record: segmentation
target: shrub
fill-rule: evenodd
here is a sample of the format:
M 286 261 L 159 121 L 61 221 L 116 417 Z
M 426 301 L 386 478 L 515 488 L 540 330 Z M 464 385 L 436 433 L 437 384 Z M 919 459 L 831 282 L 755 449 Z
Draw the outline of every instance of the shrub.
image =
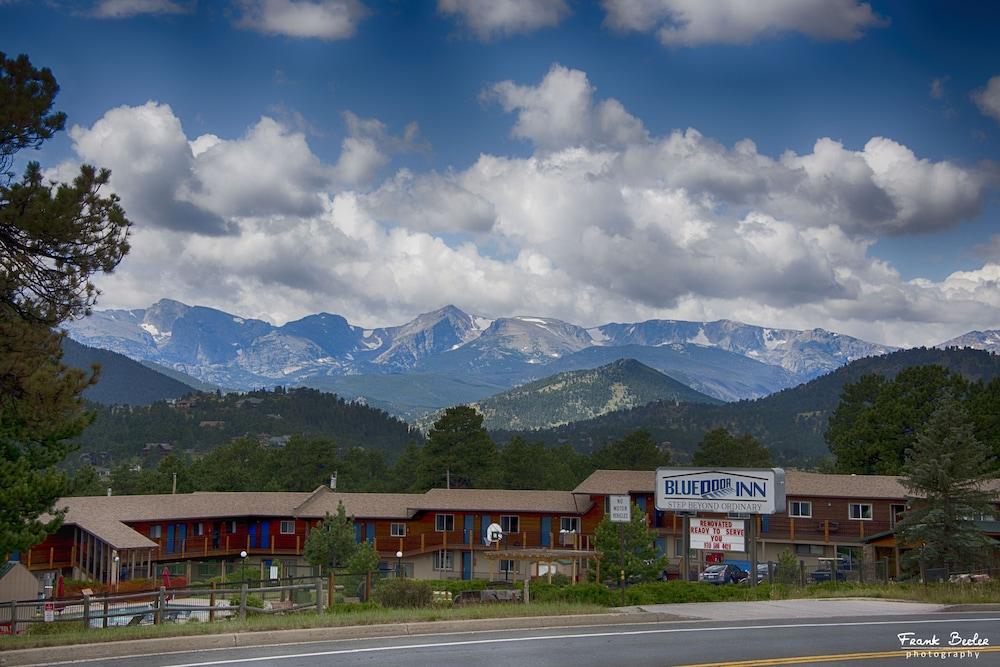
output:
M 778 555 L 778 559 L 776 577 L 777 582 L 785 584 L 794 584 L 798 582 L 799 576 L 799 569 L 798 559 L 790 550 L 786 549 Z
M 247 594 L 247 608 L 254 608 L 263 609 L 265 606 L 264 600 L 260 596 L 253 594 Z M 240 596 L 235 596 L 228 601 L 231 608 L 238 608 L 240 605 Z
M 428 582 L 410 579 L 387 579 L 379 582 L 374 593 L 374 599 L 382 607 L 420 607 L 431 606 L 433 588 Z

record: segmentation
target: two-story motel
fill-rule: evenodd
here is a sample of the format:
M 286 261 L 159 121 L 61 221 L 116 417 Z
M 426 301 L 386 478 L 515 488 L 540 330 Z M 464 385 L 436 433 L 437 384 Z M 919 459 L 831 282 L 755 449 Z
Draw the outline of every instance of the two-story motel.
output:
M 356 540 L 370 542 L 383 559 L 382 568 L 419 578 L 519 578 L 557 571 L 575 577 L 588 567 L 597 567 L 593 533 L 604 515 L 609 495 L 629 495 L 656 534 L 656 547 L 676 563 L 683 551 L 681 517 L 654 509 L 654 471 L 599 470 L 571 491 L 433 489 L 423 494 L 339 493 L 323 486 L 310 493 L 199 492 L 190 494 L 64 498 L 56 506 L 68 509 L 62 528 L 19 557 L 36 575 L 56 572 L 111 584 L 124 579 L 154 577 L 161 566 L 220 560 L 223 568 L 237 565 L 244 551 L 250 564 L 304 567 L 303 550 L 307 534 L 328 513 L 335 514 L 340 502 L 355 522 Z M 758 561 L 774 560 L 786 548 L 813 569 L 822 557 L 889 559 L 891 572 L 897 572 L 899 551 L 892 534 L 906 503 L 906 491 L 898 477 L 820 474 L 790 470 L 786 472 L 786 509 L 778 514 L 755 516 Z M 484 542 L 487 527 L 496 522 L 505 533 L 501 544 Z M 1000 524 L 984 516 L 986 530 L 1000 538 Z M 745 552 L 725 554 L 729 558 L 749 558 Z M 1000 479 L 992 485 L 1000 493 Z

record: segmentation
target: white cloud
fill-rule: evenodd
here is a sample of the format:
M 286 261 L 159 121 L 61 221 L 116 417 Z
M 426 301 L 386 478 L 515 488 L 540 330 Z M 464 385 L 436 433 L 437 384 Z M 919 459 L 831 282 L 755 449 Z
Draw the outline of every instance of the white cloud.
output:
M 438 11 L 443 14 L 452 16 L 474 33 L 480 40 L 487 41 L 500 37 L 533 32 L 541 28 L 557 26 L 571 12 L 565 0 L 438 0 Z
M 1000 75 L 990 78 L 985 87 L 973 91 L 972 98 L 980 110 L 983 114 L 991 117 L 1000 122 Z
M 605 24 L 616 30 L 648 32 L 654 31 L 665 46 L 694 46 L 711 43 L 742 44 L 788 32 L 795 32 L 823 41 L 853 40 L 861 37 L 867 28 L 885 26 L 887 21 L 875 13 L 869 4 L 855 0 L 757 0 L 751 3 L 740 0 L 601 0 L 606 12 Z
M 543 314 L 589 325 L 650 318 L 739 319 L 757 324 L 828 328 L 889 343 L 930 345 L 972 328 L 992 328 L 1000 319 L 997 258 L 942 280 L 903 280 L 892 266 L 868 254 L 877 237 L 947 228 L 976 213 L 987 195 L 987 178 L 976 168 L 923 158 L 898 142 L 878 136 L 857 148 L 823 137 L 808 152 L 767 155 L 747 138 L 729 147 L 690 128 L 654 137 L 618 101 L 600 99 L 584 72 L 556 66 L 534 86 L 505 81 L 488 91 L 512 115 L 515 134 L 532 142 L 535 150 L 525 157 L 484 154 L 466 169 L 423 172 L 402 169 L 379 182 L 378 173 L 396 153 L 426 149 L 414 124 L 396 136 L 381 121 L 345 113 L 346 136 L 340 158 L 330 165 L 311 152 L 305 134 L 265 116 L 239 137 L 187 136 L 169 106 L 156 103 L 113 109 L 91 127 L 70 131 L 79 157 L 114 168 L 113 184 L 136 225 L 132 251 L 115 274 L 101 278 L 102 306 L 145 306 L 164 295 L 278 322 L 319 311 L 338 312 L 361 324 L 392 324 L 451 302 L 485 315 Z M 208 222 L 196 226 L 182 212 L 202 214 Z
M 235 25 L 262 33 L 282 35 L 295 38 L 314 38 L 326 40 L 344 39 L 353 36 L 359 23 L 369 14 L 368 10 L 359 0 L 239 0 L 238 5 L 241 13 Z
M 945 86 L 950 77 L 947 76 L 943 77 L 937 77 L 932 79 L 930 85 L 929 94 L 932 99 L 942 99 L 945 95 Z
M 517 111 L 517 121 L 512 132 L 514 136 L 530 140 L 540 147 L 550 149 L 574 145 L 597 143 L 621 144 L 638 141 L 645 137 L 646 132 L 641 122 L 627 112 L 618 100 L 610 99 L 593 106 L 594 89 L 584 72 L 555 64 L 550 69 L 538 86 L 523 86 L 508 80 L 495 84 L 483 94 L 486 99 L 497 99 L 507 113 Z
M 100 18 L 129 18 L 137 15 L 148 14 L 160 15 L 189 13 L 193 11 L 193 6 L 189 3 L 172 0 L 101 0 L 93 10 L 93 16 Z

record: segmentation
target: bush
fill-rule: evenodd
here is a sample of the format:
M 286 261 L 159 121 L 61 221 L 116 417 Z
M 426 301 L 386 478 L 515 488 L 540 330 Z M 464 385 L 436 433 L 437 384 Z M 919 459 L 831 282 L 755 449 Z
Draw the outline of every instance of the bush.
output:
M 260 596 L 253 594 L 247 594 L 247 608 L 254 608 L 263 609 L 265 606 L 265 602 Z M 231 608 L 239 608 L 240 604 L 240 596 L 235 596 L 228 601 Z
M 431 587 L 432 591 L 445 591 L 450 593 L 455 596 L 464 591 L 471 590 L 483 590 L 491 587 L 490 582 L 484 579 L 474 579 L 472 580 L 423 580 Z
M 431 605 L 433 588 L 428 582 L 410 579 L 388 579 L 380 581 L 374 593 L 374 599 L 381 607 L 425 607 Z

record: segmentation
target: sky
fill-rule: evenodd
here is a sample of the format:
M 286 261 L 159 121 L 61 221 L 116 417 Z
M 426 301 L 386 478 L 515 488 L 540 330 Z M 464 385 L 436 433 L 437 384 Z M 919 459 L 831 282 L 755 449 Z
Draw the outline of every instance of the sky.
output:
M 890 345 L 931 345 L 968 331 L 1000 328 L 1000 5 L 995 3 L 829 0 L 158 0 L 0 0 L 0 50 L 51 69 L 62 87 L 55 106 L 68 114 L 67 130 L 30 155 L 55 181 L 71 179 L 83 162 L 105 166 L 132 223 L 130 253 L 113 274 L 98 277 L 99 308 L 142 308 L 166 297 L 280 324 L 316 312 L 334 312 L 363 327 L 394 325 L 448 304 L 485 316 L 541 315 L 586 326 L 651 319 L 732 320 L 773 327 L 804 329 L 819 327 Z

